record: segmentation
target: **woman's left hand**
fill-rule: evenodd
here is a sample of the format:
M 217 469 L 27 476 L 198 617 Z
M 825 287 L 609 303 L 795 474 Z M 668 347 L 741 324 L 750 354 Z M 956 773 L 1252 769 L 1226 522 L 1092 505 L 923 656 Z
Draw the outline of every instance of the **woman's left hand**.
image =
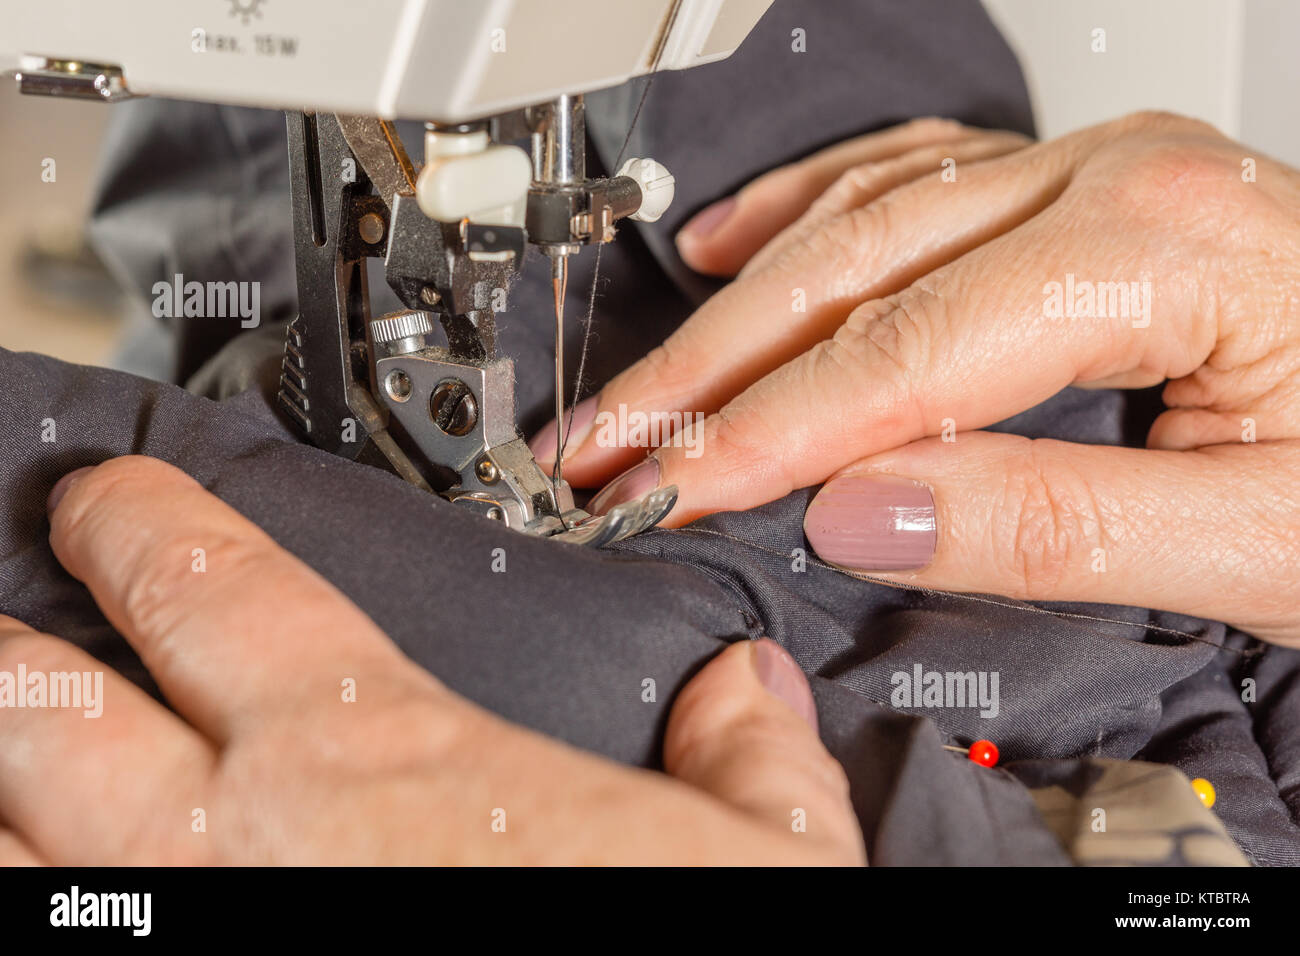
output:
M 154 459 L 127 456 L 65 476 L 51 495 L 51 546 L 62 565 L 87 588 L 154 677 L 173 712 L 72 644 L 0 616 L 0 864 L 276 864 L 856 864 L 865 855 L 844 772 L 818 739 L 816 708 L 809 685 L 793 659 L 771 640 L 737 641 L 708 662 L 675 697 L 662 743 L 666 775 L 621 766 L 507 722 L 459 696 L 409 659 L 358 607 L 257 527 L 178 470 Z

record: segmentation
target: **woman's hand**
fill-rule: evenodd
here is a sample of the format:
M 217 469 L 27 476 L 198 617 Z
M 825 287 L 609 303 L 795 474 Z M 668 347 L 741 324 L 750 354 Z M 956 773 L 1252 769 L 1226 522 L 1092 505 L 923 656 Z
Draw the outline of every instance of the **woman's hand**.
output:
M 864 850 L 842 770 L 821 745 L 810 690 L 796 664 L 772 641 L 742 642 L 725 650 L 685 687 L 671 711 L 664 750 L 669 776 L 619 766 L 507 723 L 457 696 L 404 656 L 357 607 L 244 518 L 170 465 L 139 457 L 118 459 L 66 476 L 51 496 L 51 543 L 61 563 L 88 587 L 109 620 L 130 641 L 176 711 L 172 713 L 114 672 L 103 673 L 103 698 L 96 706 L 0 708 L 0 864 L 351 863 L 862 863 Z M 103 672 L 102 665 L 71 644 L 0 616 L 0 675 Z
M 838 148 L 843 171 L 800 217 L 746 261 L 738 279 L 715 296 L 657 351 L 618 377 L 576 419 L 564 473 L 577 483 L 599 484 L 635 462 L 645 451 L 602 443 L 596 412 L 711 412 L 700 426 L 608 486 L 593 503 L 600 510 L 657 484 L 678 484 L 682 497 L 669 522 L 680 524 L 711 511 L 751 507 L 832 478 L 809 508 L 804 528 L 822 558 L 855 570 L 892 572 L 909 583 L 1027 598 L 1135 604 L 1228 621 L 1265 639 L 1300 645 L 1300 265 L 1300 175 L 1225 138 L 1205 124 L 1164 114 L 1141 114 L 988 159 L 963 159 L 961 149 L 1004 150 L 981 134 L 959 131 L 945 144 L 859 164 L 868 144 L 943 130 L 927 120 Z M 1046 400 L 1065 386 L 1144 387 L 1167 381 L 1165 404 L 1143 451 L 1033 440 L 977 431 Z M 720 224 L 716 210 L 700 214 L 710 232 L 688 226 L 678 243 L 689 263 L 722 274 L 742 264 L 756 243 L 833 178 L 833 151 L 767 176 L 741 193 Z

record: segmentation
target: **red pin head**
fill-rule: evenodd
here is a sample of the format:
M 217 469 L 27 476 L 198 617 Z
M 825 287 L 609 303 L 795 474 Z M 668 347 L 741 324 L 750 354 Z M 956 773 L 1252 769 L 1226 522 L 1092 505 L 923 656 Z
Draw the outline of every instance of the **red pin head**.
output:
M 974 742 L 968 750 L 968 756 L 971 761 L 986 767 L 992 767 L 997 764 L 999 757 L 998 747 L 990 741 L 982 739 Z
M 996 765 L 999 759 L 999 751 L 995 744 L 988 740 L 982 739 L 976 741 L 968 748 L 945 745 L 943 749 L 959 752 L 965 752 L 970 760 L 980 765 L 991 768 Z

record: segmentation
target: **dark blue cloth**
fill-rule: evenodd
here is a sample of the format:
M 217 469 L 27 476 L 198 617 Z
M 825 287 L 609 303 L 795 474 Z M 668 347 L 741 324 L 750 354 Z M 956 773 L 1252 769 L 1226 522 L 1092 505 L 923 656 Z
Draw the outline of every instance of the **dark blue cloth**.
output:
M 793 569 L 809 489 L 747 513 L 714 515 L 682 530 L 657 530 L 599 553 L 519 536 L 373 470 L 301 445 L 279 422 L 264 397 L 278 364 L 278 328 L 237 339 L 191 381 L 195 390 L 231 399 L 219 403 L 162 383 L 30 355 L 0 354 L 6 394 L 0 425 L 13 439 L 0 447 L 0 610 L 75 641 L 148 687 L 150 680 L 80 586 L 57 566 L 46 542 L 45 497 L 56 478 L 75 467 L 133 451 L 173 461 L 268 531 L 365 609 L 405 651 L 456 690 L 514 720 L 618 760 L 654 767 L 673 693 L 726 642 L 767 634 L 785 645 L 812 676 L 824 740 L 846 769 L 874 863 L 1067 863 L 1015 772 L 1016 760 L 1071 762 L 1089 756 L 1150 759 L 1211 779 L 1219 791 L 1215 810 L 1253 861 L 1300 863 L 1300 653 L 1269 648 L 1220 624 L 1137 608 L 1047 606 L 897 588 L 849 577 L 810 558 L 804 571 Z M 588 381 L 595 387 L 660 340 L 718 285 L 688 271 L 674 253 L 671 237 L 689 215 L 761 172 L 839 139 L 923 114 L 949 115 L 975 125 L 1032 131 L 1029 108 L 1017 64 L 977 3 L 948 0 L 837 4 L 780 0 L 730 61 L 655 79 L 626 152 L 660 159 L 677 175 L 678 202 L 656 226 L 625 227 L 604 254 Z M 283 118 L 274 113 L 142 100 L 122 105 L 108 152 L 94 222 L 101 249 L 123 282 L 147 298 L 152 283 L 181 271 L 189 280 L 261 280 L 267 323 L 295 312 Z M 519 406 L 526 431 L 549 418 L 552 350 L 546 264 L 534 258 L 499 323 L 501 348 L 517 360 Z M 1159 396 L 1071 390 L 1002 426 L 1022 434 L 1112 444 L 1140 444 Z M 901 710 L 890 706 L 891 676 L 920 664 L 925 670 L 998 672 L 1001 710 L 993 719 L 959 708 Z M 635 84 L 588 98 L 594 164 L 614 165 L 641 93 Z M 175 338 L 178 381 L 189 377 L 238 327 L 195 319 L 148 332 Z M 940 746 L 979 738 L 997 741 L 1005 766 L 989 771 Z M 570 289 L 586 288 L 594 256 L 589 250 L 574 265 Z M 58 442 L 40 442 L 40 422 L 57 421 Z M 807 54 L 790 50 L 795 27 L 806 31 Z M 1241 680 L 1257 681 L 1256 702 L 1241 701 Z M 496 548 L 506 549 L 506 573 L 490 570 Z M 642 701 L 643 679 L 657 681 L 656 701 Z M 578 353 L 580 324 L 571 322 L 570 356 Z

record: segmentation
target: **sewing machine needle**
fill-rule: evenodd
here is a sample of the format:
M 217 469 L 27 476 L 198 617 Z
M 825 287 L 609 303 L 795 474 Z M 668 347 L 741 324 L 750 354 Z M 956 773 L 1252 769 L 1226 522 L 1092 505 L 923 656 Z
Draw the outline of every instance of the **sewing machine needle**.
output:
M 563 318 L 564 304 L 567 282 L 567 255 L 562 253 L 552 257 L 552 271 L 555 317 L 555 419 L 557 424 L 556 435 L 556 458 L 552 477 L 557 499 L 563 478 L 562 462 L 566 432 L 564 425 L 564 385 Z

